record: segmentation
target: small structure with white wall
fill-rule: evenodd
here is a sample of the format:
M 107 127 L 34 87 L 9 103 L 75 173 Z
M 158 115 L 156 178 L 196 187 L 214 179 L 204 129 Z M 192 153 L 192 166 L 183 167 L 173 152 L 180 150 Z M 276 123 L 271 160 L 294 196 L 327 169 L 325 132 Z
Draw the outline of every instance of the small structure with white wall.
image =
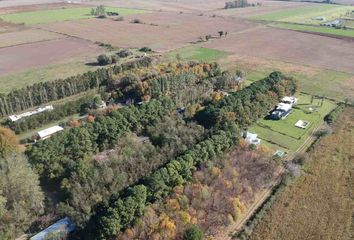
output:
M 63 130 L 65 128 L 63 128 L 59 126 L 55 126 L 48 128 L 38 132 L 37 135 L 38 139 L 43 140 L 47 139 L 48 138 L 55 133 L 56 133 Z
M 310 123 L 307 121 L 302 120 L 298 120 L 295 124 L 295 126 L 299 128 L 306 129 L 309 125 Z
M 293 105 L 297 104 L 298 100 L 296 97 L 292 96 L 286 96 L 282 98 L 281 102 L 284 103 Z
M 259 145 L 261 141 L 258 137 L 258 135 L 253 133 L 247 132 L 246 133 L 244 136 L 244 137 L 247 143 L 248 142 L 249 144 L 258 145 Z
M 28 117 L 42 112 L 49 111 L 51 111 L 55 108 L 51 105 L 47 105 L 49 106 L 41 107 L 40 107 L 35 110 L 23 113 L 22 114 L 14 115 L 9 116 L 9 119 L 13 122 L 20 120 L 22 118 Z

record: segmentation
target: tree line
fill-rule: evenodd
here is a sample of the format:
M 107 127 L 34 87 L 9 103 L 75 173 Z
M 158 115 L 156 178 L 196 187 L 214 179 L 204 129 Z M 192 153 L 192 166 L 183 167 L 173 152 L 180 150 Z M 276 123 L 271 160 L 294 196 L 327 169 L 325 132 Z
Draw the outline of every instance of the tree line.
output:
M 113 74 L 116 74 L 136 68 L 146 67 L 151 66 L 152 59 L 148 57 L 143 57 L 145 58 L 138 59 L 132 62 L 125 63 L 107 68 L 102 68 L 82 74 L 64 79 L 58 79 L 58 80 L 34 84 L 21 89 L 11 91 L 7 94 L 0 95 L 0 116 L 4 116 L 12 114 L 53 101 L 55 101 L 70 96 L 106 85 L 109 79 L 111 79 Z
M 251 123 L 255 121 L 259 117 L 261 112 L 265 115 L 266 111 L 270 110 L 269 106 L 271 106 L 285 94 L 293 94 L 296 89 L 294 80 L 284 78 L 281 73 L 275 72 L 263 80 L 254 83 L 242 90 L 233 94 L 221 101 L 208 104 L 203 111 L 205 117 L 212 117 L 212 121 L 202 118 L 203 115 L 198 114 L 196 118 L 210 128 L 213 127 L 213 133 L 210 137 L 196 145 L 149 176 L 145 177 L 140 184 L 134 186 L 120 193 L 113 194 L 111 201 L 103 203 L 97 207 L 96 211 L 86 228 L 82 231 L 83 239 L 105 239 L 110 238 L 129 227 L 142 215 L 142 212 L 146 205 L 155 201 L 161 201 L 169 195 L 174 187 L 184 184 L 192 179 L 192 174 L 200 164 L 212 159 L 217 161 L 217 157 L 237 142 L 240 136 L 239 128 L 244 126 L 244 122 Z M 229 106 L 235 106 L 235 108 L 229 110 L 237 110 L 240 103 L 243 108 L 242 103 L 238 101 L 244 97 L 247 97 L 244 103 L 251 109 L 255 106 L 263 108 L 266 106 L 269 108 L 256 111 L 244 111 L 240 118 L 245 118 L 249 120 L 241 121 L 236 118 L 231 118 L 223 124 L 217 120 L 221 116 L 219 112 L 223 112 Z M 215 111 L 217 105 L 222 111 Z M 214 112 L 215 114 L 206 115 L 206 113 Z M 288 84 L 292 86 L 284 88 Z M 260 100 L 263 104 L 258 104 Z M 263 97 L 266 95 L 271 97 Z

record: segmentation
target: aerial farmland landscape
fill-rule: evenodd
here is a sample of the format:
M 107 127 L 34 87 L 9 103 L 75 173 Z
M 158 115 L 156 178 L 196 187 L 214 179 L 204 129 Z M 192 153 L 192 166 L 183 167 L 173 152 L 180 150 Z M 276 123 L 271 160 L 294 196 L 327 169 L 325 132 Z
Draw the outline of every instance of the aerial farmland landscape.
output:
M 174 240 L 351 240 L 354 236 L 354 0 L 69 0 L 0 0 L 0 240 Z

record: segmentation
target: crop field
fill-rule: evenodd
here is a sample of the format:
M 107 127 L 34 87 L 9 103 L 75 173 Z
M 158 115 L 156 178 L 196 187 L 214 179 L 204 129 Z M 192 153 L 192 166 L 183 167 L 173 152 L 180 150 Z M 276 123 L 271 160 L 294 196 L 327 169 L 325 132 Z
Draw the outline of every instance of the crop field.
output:
M 271 26 L 276 27 L 289 29 L 293 30 L 335 35 L 349 37 L 354 37 L 354 29 L 337 29 L 333 27 L 321 26 L 321 24 L 335 20 L 341 18 L 353 18 L 354 16 L 351 12 L 354 10 L 354 6 L 329 5 L 327 4 L 322 5 L 317 3 L 317 6 L 311 6 L 280 11 L 253 17 L 250 19 L 256 20 L 260 20 L 270 22 L 280 22 L 276 24 L 271 24 Z M 345 21 L 344 26 L 351 28 L 350 21 Z
M 97 45 L 82 40 L 69 38 L 64 38 L 62 39 L 58 39 L 47 41 L 33 43 L 4 48 L 0 49 L 0 76 L 2 75 L 11 74 L 33 68 L 41 67 L 56 63 L 73 58 L 78 58 L 79 57 L 84 58 L 102 52 L 101 48 Z
M 1 48 L 18 45 L 29 43 L 51 40 L 55 39 L 64 38 L 65 36 L 58 34 L 45 31 L 37 29 L 29 29 L 21 31 L 11 32 L 0 34 L 0 48 Z
M 310 34 L 281 29 L 269 28 L 264 28 L 251 30 L 249 31 L 231 35 L 224 39 L 207 43 L 202 46 L 246 56 L 257 57 L 269 60 L 276 60 L 315 67 L 347 72 L 354 73 L 354 51 L 352 51 L 354 47 L 354 42 L 329 37 Z
M 112 44 L 113 46 L 135 48 L 146 46 L 150 47 L 156 51 L 167 51 L 179 48 L 198 41 L 200 37 L 204 37 L 209 34 L 218 39 L 218 31 L 222 30 L 231 33 L 242 31 L 257 25 L 251 22 L 240 20 L 217 18 L 206 16 L 200 16 L 192 14 L 182 14 L 176 13 L 156 12 L 158 13 L 143 14 L 125 17 L 124 21 L 115 21 L 112 19 L 90 19 L 67 22 L 44 24 L 40 26 L 43 29 L 57 32 L 93 41 L 97 41 Z M 142 23 L 130 23 L 134 19 L 139 19 Z
M 28 12 L 14 13 L 10 14 L 0 15 L 0 19 L 12 23 L 30 25 L 57 22 L 73 20 L 91 18 L 95 17 L 91 13 L 91 7 L 84 7 L 82 8 L 73 8 L 57 9 L 43 10 Z M 106 7 L 106 11 L 118 12 L 120 16 L 124 16 L 132 14 L 137 14 L 145 12 L 142 10 L 131 9 L 110 7 Z
M 353 123 L 354 109 L 346 108 L 344 114 L 338 120 L 334 129 L 334 133 L 321 139 L 309 156 L 305 166 L 303 175 L 294 183 L 287 187 L 278 195 L 277 199 L 269 211 L 252 233 L 250 240 L 292 239 L 336 239 L 347 240 L 352 239 L 353 194 L 353 154 L 352 139 L 354 139 Z
M 311 96 L 302 94 L 299 94 L 299 101 L 298 105 L 294 106 L 293 110 L 288 117 L 282 120 L 274 121 L 276 120 L 267 120 L 263 119 L 253 126 L 250 131 L 258 134 L 261 139 L 267 142 L 275 147 L 276 146 L 291 152 L 297 150 L 310 135 L 315 128 L 322 124 L 323 118 L 335 107 L 335 103 L 327 100 L 322 101 L 321 99 L 314 99 L 311 104 Z M 299 120 L 309 121 L 310 125 L 306 129 L 302 129 L 295 126 L 295 123 Z M 310 112 L 309 108 L 312 108 L 314 112 Z

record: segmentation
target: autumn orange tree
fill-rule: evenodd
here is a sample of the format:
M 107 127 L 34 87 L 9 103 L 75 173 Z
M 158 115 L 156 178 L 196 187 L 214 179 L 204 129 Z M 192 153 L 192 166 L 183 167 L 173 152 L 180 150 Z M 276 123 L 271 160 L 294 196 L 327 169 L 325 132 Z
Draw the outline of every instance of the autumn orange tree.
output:
M 3 157 L 8 154 L 12 152 L 20 150 L 19 149 L 19 144 L 18 140 L 16 136 L 10 129 L 2 127 L 0 127 L 0 157 Z

